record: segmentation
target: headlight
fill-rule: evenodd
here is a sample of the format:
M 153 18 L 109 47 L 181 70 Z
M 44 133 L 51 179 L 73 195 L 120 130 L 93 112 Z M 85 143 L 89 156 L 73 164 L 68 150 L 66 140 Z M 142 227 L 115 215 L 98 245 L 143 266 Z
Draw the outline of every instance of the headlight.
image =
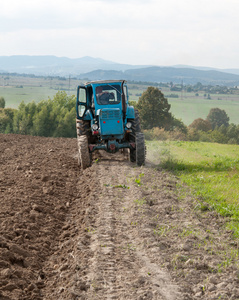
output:
M 92 128 L 94 131 L 98 130 L 98 125 L 97 124 L 93 124 L 92 127 Z
M 126 127 L 128 129 L 130 129 L 132 127 L 132 123 L 131 122 L 127 122 Z

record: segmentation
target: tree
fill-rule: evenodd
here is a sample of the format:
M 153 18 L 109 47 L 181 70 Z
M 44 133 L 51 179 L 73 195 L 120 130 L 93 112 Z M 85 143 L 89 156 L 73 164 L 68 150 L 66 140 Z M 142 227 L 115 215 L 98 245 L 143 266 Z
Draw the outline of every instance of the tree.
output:
M 218 108 L 212 108 L 209 113 L 206 119 L 211 123 L 213 131 L 215 128 L 219 128 L 221 125 L 225 125 L 227 128 L 229 125 L 229 118 L 225 111 Z
M 198 82 L 196 82 L 198 83 L 194 85 L 194 89 L 197 90 L 202 90 L 203 88 L 203 87 L 202 83 Z
M 228 137 L 223 134 L 218 130 L 214 130 L 210 132 L 210 137 L 214 143 L 216 143 L 227 144 L 228 140 Z
M 66 110 L 65 109 L 64 115 L 59 121 L 58 125 L 54 133 L 54 137 L 75 137 L 76 133 L 75 132 L 75 107 L 73 107 L 70 111 Z
M 169 112 L 171 106 L 168 102 L 164 95 L 158 88 L 153 87 L 149 87 L 142 95 L 139 99 L 137 106 L 140 116 L 141 120 L 141 124 L 144 129 L 150 129 L 154 127 L 165 128 L 169 128 L 172 120 L 172 116 Z
M 19 106 L 18 109 L 15 113 L 13 119 L 13 129 L 14 133 L 27 134 L 31 134 L 32 132 L 33 120 L 36 109 L 36 105 L 35 102 L 33 102 L 26 104 L 22 101 Z
M 228 139 L 229 137 L 229 142 L 227 143 L 234 144 L 239 144 L 239 125 L 236 125 L 232 123 L 227 127 L 227 132 L 226 132 Z
M 0 97 L 0 108 L 5 108 L 5 101 L 4 97 Z
M 47 105 L 43 105 L 40 111 L 34 115 L 33 126 L 33 133 L 36 135 L 40 136 L 44 136 L 49 137 L 47 136 L 52 136 L 54 131 L 54 125 L 51 121 L 50 112 L 49 108 Z
M 170 126 L 170 130 L 173 130 L 171 131 L 175 130 L 175 129 L 180 131 L 184 133 L 185 134 L 187 134 L 188 130 L 186 125 L 185 125 L 181 119 L 178 119 L 173 116 L 172 115 L 172 120 Z
M 222 125 L 218 128 L 218 132 L 219 130 L 222 134 L 227 135 L 228 129 L 228 127 L 223 124 L 224 125 Z
M 207 120 L 205 120 L 201 118 L 198 118 L 194 120 L 189 126 L 191 128 L 195 128 L 193 129 L 204 131 L 206 132 L 212 129 L 211 123 Z
M 4 109 L 0 108 L 0 133 L 4 133 L 6 127 L 9 121 L 9 119 L 7 115 L 5 114 Z
M 12 133 L 13 131 L 13 120 L 14 114 L 16 111 L 15 109 L 9 108 L 4 108 L 6 109 L 0 108 L 0 133 Z

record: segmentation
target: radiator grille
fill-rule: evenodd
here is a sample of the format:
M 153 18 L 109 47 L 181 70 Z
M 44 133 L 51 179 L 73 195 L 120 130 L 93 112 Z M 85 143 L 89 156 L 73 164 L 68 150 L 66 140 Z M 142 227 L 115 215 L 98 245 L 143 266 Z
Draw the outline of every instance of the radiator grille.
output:
M 101 118 L 104 119 L 116 119 L 121 117 L 120 110 L 116 109 L 114 110 L 101 111 Z

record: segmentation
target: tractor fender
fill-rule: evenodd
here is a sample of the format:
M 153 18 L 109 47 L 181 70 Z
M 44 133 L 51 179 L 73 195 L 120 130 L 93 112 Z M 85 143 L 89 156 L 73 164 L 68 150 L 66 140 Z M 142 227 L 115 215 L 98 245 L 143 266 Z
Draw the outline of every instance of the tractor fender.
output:
M 83 119 L 88 121 L 89 119 L 89 121 L 93 119 L 93 117 L 92 112 L 88 109 L 85 113 L 84 117 L 85 118 Z
M 133 106 L 127 106 L 126 114 L 126 118 L 129 119 L 134 119 L 135 117 L 135 111 Z

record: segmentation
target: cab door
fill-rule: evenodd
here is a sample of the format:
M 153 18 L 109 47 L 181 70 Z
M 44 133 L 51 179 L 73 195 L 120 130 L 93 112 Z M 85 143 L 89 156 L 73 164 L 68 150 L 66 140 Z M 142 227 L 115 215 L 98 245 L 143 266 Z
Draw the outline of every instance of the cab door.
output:
M 77 91 L 77 97 L 76 106 L 77 118 L 82 120 L 83 119 L 87 109 L 87 91 L 85 86 L 78 86 Z

